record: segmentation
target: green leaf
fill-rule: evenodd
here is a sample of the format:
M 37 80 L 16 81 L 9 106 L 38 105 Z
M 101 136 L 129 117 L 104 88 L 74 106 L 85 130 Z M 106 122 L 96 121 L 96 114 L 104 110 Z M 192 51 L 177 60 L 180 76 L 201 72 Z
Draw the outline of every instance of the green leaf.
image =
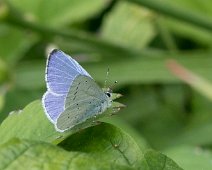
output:
M 91 127 L 80 132 L 72 135 L 58 145 L 69 151 L 74 151 L 86 153 L 89 153 L 98 157 L 104 158 L 107 160 L 115 160 L 115 162 L 121 165 L 127 165 L 131 167 L 138 168 L 145 170 L 181 170 L 181 168 L 169 158 L 162 154 L 158 152 L 152 150 L 150 151 L 142 152 L 139 147 L 135 142 L 129 135 L 117 128 L 108 124 L 103 123 L 95 127 Z
M 26 140 L 22 140 L 14 139 L 5 144 L 0 146 L 0 170 L 10 170 L 14 169 L 19 170 L 28 169 L 32 169 L 43 170 L 41 169 L 50 170 L 60 170 L 65 169 L 70 170 L 75 169 L 79 170 L 98 169 L 108 170 L 112 169 L 123 170 L 131 170 L 134 169 L 128 166 L 120 165 L 113 161 L 108 161 L 99 157 L 92 155 L 88 153 L 76 152 L 68 152 L 58 147 L 46 143 Z
M 179 147 L 170 148 L 166 151 L 165 152 L 166 154 L 176 161 L 179 165 L 185 169 L 198 170 L 202 169 L 203 170 L 211 170 L 212 164 L 211 165 L 212 157 L 212 152 L 208 150 L 200 148 L 201 147 L 183 146 L 177 146 Z
M 44 165 L 46 170 L 50 169 L 52 170 L 56 169 L 58 170 L 66 168 L 67 170 L 72 169 L 77 169 L 81 170 L 88 169 L 101 169 L 105 170 L 109 169 L 126 170 L 140 169 L 145 170 L 182 170 L 172 160 L 165 156 L 157 152 L 153 151 L 149 151 L 144 154 L 143 163 L 144 166 L 133 168 L 133 166 L 126 165 L 120 162 L 121 157 L 115 157 L 118 155 L 113 155 L 113 157 L 107 157 L 109 152 L 114 153 L 119 153 L 118 148 L 114 149 L 113 147 L 103 148 L 103 155 L 99 156 L 98 153 L 89 152 L 69 151 L 69 152 L 62 149 L 53 145 L 47 143 L 36 141 L 14 139 L 0 146 L 0 169 L 4 170 L 9 169 L 15 169 L 19 170 L 26 169 L 43 169 Z
M 50 4 L 48 0 L 36 1 L 31 2 L 27 0 L 22 0 L 22 4 L 17 0 L 9 0 L 10 4 L 16 10 L 18 10 L 23 13 L 24 17 L 25 18 L 30 21 L 36 22 L 41 24 L 55 27 L 61 27 L 61 26 L 76 22 L 79 22 L 93 16 L 101 10 L 102 10 L 106 2 L 103 0 L 92 0 L 88 1 L 78 0 L 62 0 L 58 1 L 56 0 L 52 0 Z
M 81 152 L 90 153 L 97 156 L 106 158 L 107 160 L 115 159 L 115 162 L 122 165 L 127 165 L 133 167 L 140 167 L 143 155 L 138 146 L 132 138 L 127 134 L 120 130 L 120 129 L 110 125 L 109 124 L 101 123 L 100 125 L 83 130 L 79 133 L 72 135 L 68 138 L 59 144 L 59 146 L 60 146 L 67 150 L 72 151 L 76 151 Z
M 104 38 L 110 42 L 113 42 L 119 45 L 127 46 L 127 47 L 135 49 L 142 49 L 144 47 L 154 38 L 156 33 L 154 29 L 154 24 L 153 22 L 154 14 L 149 11 L 148 10 L 141 7 L 132 3 L 126 2 L 121 2 L 119 1 L 116 5 L 112 12 L 111 12 L 105 17 L 104 22 L 102 28 L 102 34 L 101 34 Z

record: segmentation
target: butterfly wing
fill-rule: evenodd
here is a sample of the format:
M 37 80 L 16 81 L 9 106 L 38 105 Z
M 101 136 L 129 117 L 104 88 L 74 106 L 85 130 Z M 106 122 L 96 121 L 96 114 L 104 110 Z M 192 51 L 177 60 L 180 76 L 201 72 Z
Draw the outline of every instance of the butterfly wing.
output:
M 49 57 L 47 61 L 46 73 L 46 77 L 47 87 L 49 91 L 57 95 L 65 95 L 68 93 L 70 86 L 75 78 L 79 75 L 85 75 L 91 77 L 75 60 L 63 52 L 55 49 L 51 52 Z
M 108 98 L 100 87 L 96 84 L 94 80 L 87 76 L 84 76 L 80 75 L 74 80 L 71 87 L 66 99 L 65 104 L 65 112 L 61 113 L 57 120 L 56 124 L 56 128 L 57 130 L 62 132 L 82 123 L 91 118 L 96 116 L 104 111 L 108 107 Z
M 49 120 L 53 123 L 55 122 L 59 114 L 63 112 L 64 110 L 65 99 L 65 95 L 59 96 L 55 95 L 48 91 L 43 95 L 43 97 L 42 101 L 44 108 L 45 112 Z
M 79 75 L 85 75 L 89 77 L 91 77 L 75 60 L 63 52 L 55 49 L 50 54 L 47 61 L 46 71 L 46 75 L 47 91 L 44 95 L 42 99 L 43 106 L 45 110 L 45 112 L 47 116 L 51 122 L 55 123 L 58 116 L 64 111 L 65 107 L 65 100 L 67 95 L 69 91 L 69 89 L 75 78 Z

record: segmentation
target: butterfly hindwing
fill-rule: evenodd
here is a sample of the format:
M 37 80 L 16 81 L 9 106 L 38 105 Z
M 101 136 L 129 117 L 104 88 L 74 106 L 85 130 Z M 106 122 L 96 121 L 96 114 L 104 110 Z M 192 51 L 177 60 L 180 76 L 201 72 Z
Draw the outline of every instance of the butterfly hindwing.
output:
M 66 98 L 65 105 L 65 112 L 61 113 L 57 120 L 56 127 L 59 131 L 64 131 L 84 122 L 89 119 L 96 116 L 104 111 L 108 104 L 108 99 L 107 97 L 100 87 L 96 84 L 94 80 L 87 76 L 78 75 L 76 78 L 73 82 L 69 92 Z
M 65 95 L 57 96 L 48 91 L 43 95 L 43 105 L 45 109 L 45 112 L 47 116 L 50 120 L 50 121 L 54 123 L 56 120 L 60 112 L 61 114 L 64 110 L 65 100 Z

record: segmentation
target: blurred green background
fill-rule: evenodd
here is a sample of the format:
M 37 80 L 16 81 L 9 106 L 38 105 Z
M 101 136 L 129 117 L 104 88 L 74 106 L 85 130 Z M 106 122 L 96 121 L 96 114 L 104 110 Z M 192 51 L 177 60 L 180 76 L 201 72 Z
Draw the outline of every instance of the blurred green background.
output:
M 204 82 L 195 89 L 181 81 L 171 73 L 172 68 L 167 67 L 167 60 L 174 59 L 198 76 L 208 82 L 212 81 L 212 0 L 133 0 L 129 1 L 119 0 L 92 0 L 88 1 L 78 0 L 44 0 L 40 1 L 16 0 L 0 0 L 0 123 L 11 111 L 21 109 L 31 101 L 41 98 L 46 89 L 44 78 L 47 52 L 52 48 L 59 48 L 72 56 L 87 70 L 98 83 L 103 87 L 108 67 L 110 71 L 108 84 L 113 86 L 115 81 L 119 81 L 112 90 L 125 95 L 119 101 L 128 106 L 121 110 L 118 115 L 107 120 L 123 128 L 139 141 L 144 142 L 150 147 L 166 154 L 179 164 L 182 168 L 196 170 L 202 169 L 207 170 L 212 169 L 212 102 L 207 93 L 212 93 L 212 88 L 207 88 L 203 94 L 200 89 L 205 89 Z M 198 83 L 194 80 L 193 84 Z

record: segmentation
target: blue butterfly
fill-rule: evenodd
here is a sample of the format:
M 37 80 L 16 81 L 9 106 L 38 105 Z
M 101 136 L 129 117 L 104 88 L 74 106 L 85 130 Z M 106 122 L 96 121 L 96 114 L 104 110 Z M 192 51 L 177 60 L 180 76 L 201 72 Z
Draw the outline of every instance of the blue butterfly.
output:
M 54 124 L 57 131 L 63 132 L 87 121 L 92 120 L 99 116 L 105 111 L 112 106 L 112 94 L 107 91 L 103 91 L 96 83 L 86 70 L 85 70 L 72 58 L 70 56 L 59 50 L 55 49 L 50 54 L 47 60 L 46 73 L 45 79 L 47 84 L 47 90 L 42 99 L 43 108 L 48 119 Z

